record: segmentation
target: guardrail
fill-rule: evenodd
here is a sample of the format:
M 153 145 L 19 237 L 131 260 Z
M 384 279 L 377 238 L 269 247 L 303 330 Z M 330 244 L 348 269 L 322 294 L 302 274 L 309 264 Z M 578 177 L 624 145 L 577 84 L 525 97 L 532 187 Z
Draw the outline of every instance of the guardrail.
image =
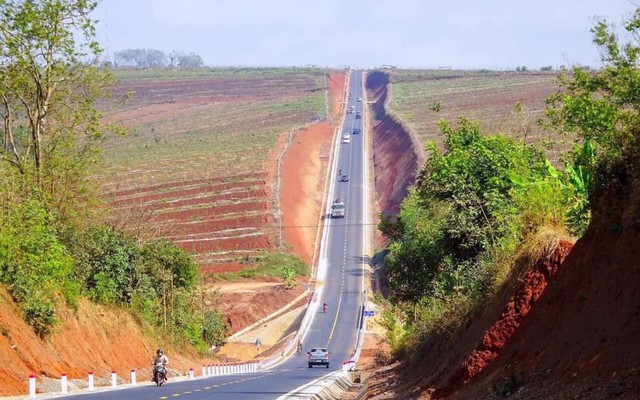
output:
M 86 389 L 81 389 L 69 390 L 70 383 L 67 374 L 61 374 L 59 381 L 60 383 L 60 391 L 44 392 L 41 394 L 48 396 L 55 394 L 65 395 L 74 392 L 86 391 L 90 392 L 129 387 L 134 387 L 138 385 L 137 373 L 141 370 L 131 369 L 128 381 L 118 375 L 116 371 L 107 372 L 104 377 L 100 378 L 100 381 L 106 383 L 104 386 L 97 386 L 94 371 L 87 372 Z M 217 376 L 257 373 L 259 369 L 257 361 L 247 363 L 219 363 L 202 365 L 201 375 L 196 377 L 194 369 L 190 368 L 185 374 L 177 377 L 172 377 L 172 380 L 191 380 Z M 28 378 L 28 399 L 36 399 L 38 386 L 36 376 L 32 374 Z M 148 379 L 143 379 L 144 385 L 148 385 Z

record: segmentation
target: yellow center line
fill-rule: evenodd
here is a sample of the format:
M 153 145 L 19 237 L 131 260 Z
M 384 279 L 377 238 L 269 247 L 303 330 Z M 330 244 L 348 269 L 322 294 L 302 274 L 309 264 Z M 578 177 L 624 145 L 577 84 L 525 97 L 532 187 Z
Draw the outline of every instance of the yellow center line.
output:
M 332 339 L 337 323 L 340 312 L 340 308 L 342 300 L 342 293 L 341 293 L 339 298 L 339 302 L 338 302 L 336 314 L 332 328 L 327 342 L 327 347 Z

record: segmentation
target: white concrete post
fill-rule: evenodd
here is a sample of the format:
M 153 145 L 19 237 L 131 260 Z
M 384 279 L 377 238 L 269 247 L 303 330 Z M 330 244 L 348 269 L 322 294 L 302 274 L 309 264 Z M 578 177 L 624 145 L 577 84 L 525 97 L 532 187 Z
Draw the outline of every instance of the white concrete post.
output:
M 189 371 L 189 379 L 194 379 L 194 372 L 193 368 L 190 368 Z
M 29 375 L 28 390 L 29 388 L 29 399 L 35 399 L 36 397 L 36 380 L 35 375 Z
M 111 378 L 111 383 L 112 387 L 116 387 L 117 385 L 117 376 L 116 371 L 112 371 Z
M 94 389 L 94 375 L 92 371 L 89 371 L 88 376 L 88 389 L 89 391 L 93 391 Z
M 215 376 L 220 375 L 220 367 L 219 365 L 215 365 L 214 368 L 214 374 L 217 375 Z
M 209 364 L 208 367 L 208 375 L 211 376 L 213 375 L 213 365 Z
M 206 366 L 204 365 L 202 365 L 202 376 L 207 376 L 206 371 L 207 373 L 206 369 Z
M 67 394 L 68 392 L 68 385 L 67 376 L 66 374 L 62 374 L 61 377 L 61 394 Z
M 136 372 L 133 368 L 130 372 L 131 379 L 131 383 L 132 385 L 136 385 L 137 383 Z

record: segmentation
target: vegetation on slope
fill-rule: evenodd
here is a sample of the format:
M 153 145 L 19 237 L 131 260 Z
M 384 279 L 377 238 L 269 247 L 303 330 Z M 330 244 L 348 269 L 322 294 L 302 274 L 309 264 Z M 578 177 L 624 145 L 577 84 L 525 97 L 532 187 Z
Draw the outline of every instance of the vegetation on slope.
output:
M 489 299 L 512 266 L 514 250 L 541 228 L 546 227 L 581 235 L 589 221 L 589 209 L 596 209 L 604 194 L 619 193 L 628 198 L 632 186 L 640 177 L 638 166 L 640 151 L 638 129 L 640 125 L 639 70 L 640 47 L 637 40 L 640 23 L 640 8 L 624 28 L 636 41 L 622 44 L 604 20 L 593 28 L 594 42 L 602 50 L 604 67 L 596 72 L 578 68 L 562 73 L 558 81 L 563 91 L 548 98 L 544 128 L 551 132 L 576 135 L 581 142 L 564 155 L 566 165 L 563 171 L 556 171 L 538 149 L 501 136 L 481 134 L 478 124 L 461 119 L 456 130 L 443 121 L 440 126 L 445 136 L 445 152 L 441 154 L 433 144 L 430 148 L 431 156 L 423 168 L 416 188 L 404 202 L 397 221 L 383 221 L 379 227 L 391 240 L 389 256 L 385 268 L 389 278 L 391 308 L 383 315 L 389 340 L 399 355 L 419 355 L 428 334 L 451 336 L 467 319 Z
M 171 243 L 164 241 L 151 242 L 141 245 L 138 240 L 103 224 L 101 216 L 90 213 L 95 203 L 95 194 L 88 177 L 98 157 L 101 142 L 107 133 L 120 130 L 100 123 L 101 114 L 93 107 L 96 100 L 114 81 L 110 74 L 83 60 L 100 55 L 90 14 L 97 4 L 93 1 L 75 0 L 46 0 L 38 2 L 14 0 L 0 3 L 0 113 L 4 120 L 0 153 L 0 282 L 4 283 L 22 310 L 25 319 L 42 338 L 56 326 L 56 304 L 63 301 L 74 307 L 81 295 L 100 303 L 127 307 L 151 326 L 160 327 L 176 342 L 188 342 L 202 349 L 224 340 L 225 328 L 222 317 L 204 301 L 204 290 L 199 291 L 196 266 L 188 255 Z

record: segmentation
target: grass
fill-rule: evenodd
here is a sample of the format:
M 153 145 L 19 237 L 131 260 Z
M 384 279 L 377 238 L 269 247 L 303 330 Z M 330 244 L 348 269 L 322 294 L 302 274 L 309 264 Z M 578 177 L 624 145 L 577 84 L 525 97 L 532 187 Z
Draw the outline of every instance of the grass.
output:
M 483 131 L 487 133 L 508 133 L 528 142 L 539 139 L 551 140 L 549 136 L 538 127 L 537 122 L 544 115 L 545 99 L 558 89 L 554 81 L 556 73 L 527 72 L 523 73 L 491 71 L 408 70 L 392 70 L 393 92 L 392 109 L 418 133 L 424 142 L 432 141 L 441 142 L 442 136 L 437 125 L 441 118 L 455 122 L 459 116 L 464 115 L 477 120 L 481 120 Z M 440 112 L 432 111 L 429 106 L 434 103 L 441 103 Z M 514 106 L 518 101 L 522 106 L 522 112 L 517 112 Z
M 113 72 L 120 81 L 139 80 L 151 80 L 185 78 L 238 78 L 275 77 L 279 78 L 304 74 L 316 75 L 325 74 L 327 70 L 320 68 L 299 68 L 295 67 L 287 68 L 265 68 L 257 67 L 253 68 L 245 67 L 214 67 L 210 68 L 190 69 L 171 69 L 167 68 L 159 69 L 115 69 Z
M 210 274 L 210 278 L 219 281 L 231 282 L 245 280 L 253 280 L 257 278 L 283 278 L 283 271 L 289 268 L 295 270 L 298 276 L 308 276 L 309 270 L 306 264 L 301 260 L 293 255 L 280 253 L 265 253 L 267 254 L 256 256 L 247 256 L 238 260 L 252 266 L 239 272 Z
M 112 138 L 106 144 L 104 173 L 110 177 L 133 169 L 156 170 L 156 163 L 171 160 L 178 169 L 186 162 L 193 171 L 193 160 L 201 159 L 199 163 L 207 165 L 207 170 L 242 171 L 257 169 L 275 145 L 279 134 L 293 127 L 309 123 L 315 116 L 324 114 L 324 71 L 317 69 L 225 69 L 220 71 L 194 71 L 205 76 L 232 77 L 220 85 L 207 86 L 203 83 L 204 100 L 192 104 L 192 88 L 180 86 L 184 80 L 174 77 L 188 75 L 192 71 L 151 70 L 119 71 L 127 76 L 127 82 L 134 88 L 142 80 L 151 78 L 173 82 L 173 86 L 163 86 L 149 95 L 149 85 L 145 86 L 131 103 L 108 111 L 110 118 L 121 121 L 130 128 L 130 134 L 121 138 Z M 243 81 L 245 76 L 265 78 L 256 82 Z M 175 170 L 166 168 L 162 171 L 170 175 Z M 248 85 L 251 93 L 245 93 Z

